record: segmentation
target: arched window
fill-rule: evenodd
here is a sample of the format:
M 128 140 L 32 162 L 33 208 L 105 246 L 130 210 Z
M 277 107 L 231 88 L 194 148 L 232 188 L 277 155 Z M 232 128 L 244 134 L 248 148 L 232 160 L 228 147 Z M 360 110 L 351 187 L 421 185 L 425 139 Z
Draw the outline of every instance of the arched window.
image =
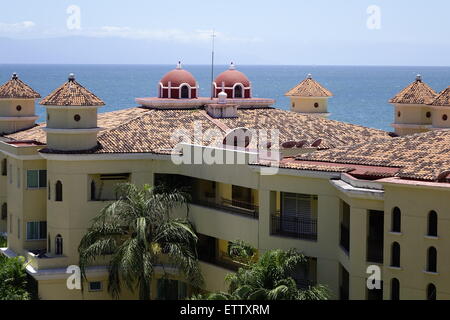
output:
M 437 237 L 438 233 L 437 234 L 438 224 L 437 213 L 434 211 L 430 211 L 428 215 L 428 236 L 432 236 Z
M 401 212 L 399 208 L 397 207 L 395 207 L 392 212 L 392 232 L 401 232 Z
M 391 251 L 391 266 L 394 267 L 400 267 L 400 247 L 399 243 L 395 242 L 392 244 Z
M 430 272 L 437 272 L 437 251 L 434 247 L 430 247 L 427 252 L 427 271 Z
M 181 88 L 181 94 L 180 94 L 182 99 L 188 99 L 189 97 L 189 87 L 187 85 L 183 85 Z
M 394 278 L 391 281 L 391 300 L 400 300 L 400 284 L 398 279 Z
M 57 181 L 55 187 L 55 201 L 63 201 L 63 187 L 61 181 Z
M 91 181 L 90 190 L 90 197 L 91 201 L 95 201 L 96 199 L 96 186 L 95 181 Z
M 59 233 L 55 238 L 55 254 L 58 255 L 62 255 L 63 253 L 63 239 L 61 235 Z
M 2 176 L 7 176 L 7 160 L 6 158 L 2 160 L 1 171 L 2 169 Z
M 7 204 L 6 202 L 2 204 L 1 211 L 1 218 L 2 220 L 6 220 L 7 218 Z
M 243 96 L 243 89 L 241 85 L 236 85 L 234 89 L 234 98 L 242 98 Z
M 427 287 L 427 300 L 436 300 L 437 295 L 436 293 L 436 289 L 435 285 L 430 283 Z

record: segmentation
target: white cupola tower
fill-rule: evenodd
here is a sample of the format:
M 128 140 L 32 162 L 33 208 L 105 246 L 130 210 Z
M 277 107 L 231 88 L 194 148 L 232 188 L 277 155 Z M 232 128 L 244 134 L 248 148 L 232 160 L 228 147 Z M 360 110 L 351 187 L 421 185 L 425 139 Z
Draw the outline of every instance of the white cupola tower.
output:
M 0 134 L 8 134 L 33 127 L 38 117 L 35 113 L 35 100 L 41 97 L 41 96 L 29 86 L 19 79 L 18 75 L 14 73 L 9 81 L 8 81 L 0 87 Z
M 98 108 L 105 105 L 103 101 L 76 81 L 74 74 L 70 74 L 67 82 L 43 99 L 40 104 L 46 107 L 47 111 L 47 125 L 44 129 L 47 135 L 47 148 L 51 150 L 60 151 L 83 151 L 90 150 L 97 147 L 97 134 L 102 129 L 97 126 L 97 114 Z

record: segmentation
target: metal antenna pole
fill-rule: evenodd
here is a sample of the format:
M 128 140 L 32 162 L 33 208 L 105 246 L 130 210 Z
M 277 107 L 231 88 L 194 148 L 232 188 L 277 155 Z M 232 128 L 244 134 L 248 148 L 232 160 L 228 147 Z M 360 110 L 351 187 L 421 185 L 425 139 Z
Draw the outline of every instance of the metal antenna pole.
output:
M 216 34 L 215 36 L 215 31 L 213 28 L 212 35 L 212 56 L 211 73 L 211 101 L 214 97 L 214 87 L 213 83 L 214 79 L 214 58 L 215 44 L 215 40 Z

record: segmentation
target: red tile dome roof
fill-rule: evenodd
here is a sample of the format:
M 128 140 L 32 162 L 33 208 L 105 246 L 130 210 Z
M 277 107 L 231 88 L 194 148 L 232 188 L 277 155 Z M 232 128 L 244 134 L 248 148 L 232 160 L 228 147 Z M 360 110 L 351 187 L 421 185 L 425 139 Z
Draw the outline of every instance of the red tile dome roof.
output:
M 179 62 L 176 69 L 173 70 L 164 75 L 160 82 L 161 82 L 163 86 L 167 87 L 170 81 L 172 87 L 179 87 L 181 84 L 186 83 L 190 85 L 192 87 L 196 87 L 196 80 L 192 74 L 181 67 L 181 63 Z
M 219 89 L 221 87 L 223 82 L 225 87 L 233 87 L 236 83 L 240 83 L 246 87 L 250 87 L 250 82 L 246 75 L 239 71 L 235 69 L 235 67 L 233 63 L 231 63 L 230 69 L 220 74 L 215 80 L 216 85 Z

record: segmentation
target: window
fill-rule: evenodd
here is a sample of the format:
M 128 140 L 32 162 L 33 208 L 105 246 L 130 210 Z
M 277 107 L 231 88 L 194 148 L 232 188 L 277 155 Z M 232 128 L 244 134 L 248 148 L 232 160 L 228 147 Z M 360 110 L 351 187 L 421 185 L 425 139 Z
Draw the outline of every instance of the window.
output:
M 400 247 L 399 243 L 395 242 L 392 244 L 391 251 L 391 266 L 394 267 L 400 267 Z
M 396 232 L 400 233 L 401 231 L 401 212 L 399 208 L 397 207 L 395 207 L 392 212 L 392 232 Z
M 398 111 L 397 116 L 400 117 L 401 117 L 401 113 L 402 112 Z
M 91 201 L 95 201 L 96 199 L 96 186 L 95 181 L 91 181 L 90 190 L 90 197 Z
M 16 110 L 20 112 L 22 110 L 22 106 L 21 105 L 17 105 L 16 108 Z
M 58 255 L 62 255 L 63 253 L 63 239 L 61 235 L 59 233 L 55 238 L 55 254 Z
M 7 218 L 7 203 L 3 203 L 1 209 L 1 218 L 2 220 L 6 220 Z
M 391 300 L 400 300 L 400 284 L 398 279 L 394 278 L 391 281 Z
M 2 176 L 7 176 L 7 159 L 3 159 L 2 162 Z
M 48 200 L 51 200 L 51 185 L 49 180 L 48 183 Z
M 430 283 L 427 287 L 427 300 L 436 300 L 437 296 L 436 292 L 436 288 L 435 285 Z
M 281 229 L 286 232 L 302 233 L 307 234 L 316 234 L 317 230 L 315 217 L 317 208 L 317 196 L 300 194 L 288 193 L 283 192 L 281 202 Z
M 39 221 L 41 222 L 27 222 L 27 240 L 44 240 L 46 236 L 47 230 L 47 222 L 43 221 Z
M 445 113 L 442 117 L 443 122 L 444 121 L 447 121 L 448 117 Z
M 95 282 L 89 282 L 89 291 L 93 291 L 95 292 L 102 291 L 102 282 L 98 281 L 93 281 Z
M 437 251 L 434 247 L 430 247 L 428 250 L 427 255 L 427 271 L 436 273 L 437 271 Z
M 157 285 L 158 289 L 158 293 L 157 298 L 159 300 L 181 300 L 186 298 L 187 294 L 187 288 L 186 283 L 179 281 L 175 280 L 163 279 L 158 279 Z
M 62 201 L 63 199 L 63 194 L 62 196 L 63 189 L 61 181 L 57 181 L 55 187 L 55 201 Z
M 236 85 L 234 89 L 234 98 L 243 98 L 243 90 L 241 85 Z
M 428 236 L 438 237 L 437 236 L 437 225 L 438 223 L 437 214 L 435 211 L 431 211 L 428 215 Z
M 187 85 L 183 85 L 180 90 L 180 97 L 183 99 L 188 99 L 189 97 L 189 87 Z
M 319 107 L 319 103 L 315 102 L 317 103 L 314 103 L 314 108 L 318 108 Z
M 27 188 L 31 189 L 42 188 L 46 188 L 47 186 L 47 171 L 45 170 L 27 170 Z
M 76 114 L 74 117 L 74 120 L 77 122 L 79 122 L 81 118 L 80 115 Z
M 429 118 L 431 117 L 431 112 L 426 112 L 426 117 Z

